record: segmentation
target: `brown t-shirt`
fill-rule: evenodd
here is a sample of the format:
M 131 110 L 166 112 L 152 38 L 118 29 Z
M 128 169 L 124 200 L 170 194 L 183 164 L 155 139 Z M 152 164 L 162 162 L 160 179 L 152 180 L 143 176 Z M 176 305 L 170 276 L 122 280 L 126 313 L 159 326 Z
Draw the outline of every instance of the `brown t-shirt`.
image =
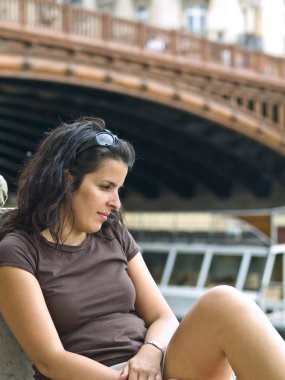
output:
M 137 316 L 135 309 L 135 289 L 126 269 L 128 261 L 136 255 L 140 249 L 125 227 L 118 224 L 115 238 L 110 228 L 88 236 L 81 246 L 54 245 L 42 237 L 35 238 L 23 231 L 18 230 L 5 236 L 0 243 L 0 265 L 14 266 L 28 271 L 36 277 L 42 289 L 46 303 L 59 335 L 65 349 L 88 357 L 109 366 L 128 360 L 136 353 L 143 343 L 146 332 L 145 322 Z M 36 379 L 45 379 L 37 373 Z

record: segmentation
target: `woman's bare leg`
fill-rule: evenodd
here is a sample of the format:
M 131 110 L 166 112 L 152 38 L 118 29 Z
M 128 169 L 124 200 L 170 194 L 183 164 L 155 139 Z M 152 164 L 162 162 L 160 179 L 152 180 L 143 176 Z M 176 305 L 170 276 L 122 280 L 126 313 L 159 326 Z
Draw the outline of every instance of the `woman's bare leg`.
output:
M 226 286 L 220 286 L 210 290 L 202 297 L 181 322 L 168 347 L 165 366 L 165 379 L 194 380 L 230 380 L 232 367 L 239 380 L 285 380 L 285 343 L 258 306 L 245 295 L 233 288 Z

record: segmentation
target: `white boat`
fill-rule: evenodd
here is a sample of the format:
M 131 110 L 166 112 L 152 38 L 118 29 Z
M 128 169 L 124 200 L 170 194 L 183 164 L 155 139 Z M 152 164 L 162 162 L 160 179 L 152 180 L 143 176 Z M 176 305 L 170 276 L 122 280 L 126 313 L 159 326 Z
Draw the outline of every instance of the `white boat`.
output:
M 265 245 L 239 245 L 188 243 L 160 243 L 141 241 L 140 245 L 146 262 L 163 295 L 180 320 L 206 290 L 216 285 L 225 284 L 233 286 L 251 297 L 267 314 L 278 331 L 283 335 L 285 328 L 285 301 L 284 297 L 285 291 L 284 281 L 285 277 L 285 244 Z

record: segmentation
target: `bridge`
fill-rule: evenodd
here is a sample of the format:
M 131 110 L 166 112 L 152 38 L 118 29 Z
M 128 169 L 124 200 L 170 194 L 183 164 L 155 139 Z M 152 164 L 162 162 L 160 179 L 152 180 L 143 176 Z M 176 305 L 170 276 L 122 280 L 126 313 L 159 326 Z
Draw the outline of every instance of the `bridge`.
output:
M 136 168 L 129 174 L 123 199 L 127 210 L 179 210 L 276 207 L 285 203 L 285 60 L 229 45 L 215 43 L 184 32 L 169 31 L 58 3 L 47 0 L 0 0 L 0 173 L 8 179 L 10 191 L 14 191 L 19 167 L 33 152 L 43 133 L 59 123 L 80 116 L 99 116 L 105 119 L 109 128 L 133 143 L 138 154 Z

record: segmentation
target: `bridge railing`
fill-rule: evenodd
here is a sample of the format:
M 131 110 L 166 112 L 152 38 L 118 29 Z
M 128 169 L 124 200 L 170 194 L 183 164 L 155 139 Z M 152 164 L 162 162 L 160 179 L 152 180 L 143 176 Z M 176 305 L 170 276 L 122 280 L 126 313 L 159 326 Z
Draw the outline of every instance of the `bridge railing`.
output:
M 0 25 L 29 29 L 36 29 L 40 32 L 66 34 L 73 37 L 85 38 L 89 40 L 97 40 L 114 43 L 158 54 L 167 54 L 197 62 L 210 63 L 227 68 L 249 70 L 265 76 L 284 78 L 285 72 L 285 59 L 272 56 L 231 45 L 218 43 L 194 36 L 186 32 L 172 31 L 155 27 L 110 16 L 109 14 L 91 11 L 64 4 L 57 4 L 50 0 L 0 0 Z

